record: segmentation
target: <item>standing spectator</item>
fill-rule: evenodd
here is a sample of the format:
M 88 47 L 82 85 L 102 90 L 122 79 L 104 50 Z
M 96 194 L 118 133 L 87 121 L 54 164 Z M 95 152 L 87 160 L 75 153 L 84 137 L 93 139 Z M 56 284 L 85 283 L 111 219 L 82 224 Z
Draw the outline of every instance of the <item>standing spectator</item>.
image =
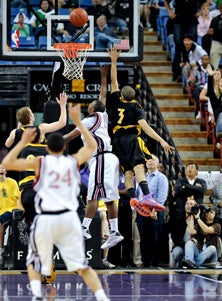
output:
M 136 94 L 133 88 L 129 86 L 124 86 L 120 92 L 117 77 L 117 63 L 120 53 L 115 47 L 108 50 L 111 61 L 111 75 L 110 116 L 112 131 L 114 136 L 113 143 L 113 150 L 119 159 L 124 172 L 125 186 L 131 198 L 135 200 L 138 208 L 141 208 L 142 205 L 137 202 L 136 197 L 134 185 L 134 175 L 135 173 L 136 180 L 141 189 L 143 194 L 142 203 L 160 210 L 164 210 L 165 207 L 154 200 L 149 190 L 145 173 L 145 162 L 144 155 L 141 149 L 138 141 L 138 137 L 142 130 L 147 135 L 159 142 L 166 152 L 170 152 L 174 149 L 157 134 L 148 124 L 146 120 L 145 113 L 138 102 L 135 99 Z M 147 214 L 150 214 L 150 210 L 147 210 Z
M 142 24 L 143 24 L 145 28 L 150 29 L 151 27 L 150 20 L 149 22 L 150 14 L 149 0 L 140 0 L 140 20 Z
M 70 117 L 75 124 L 80 129 L 85 140 L 85 144 L 75 155 L 69 156 L 64 156 L 65 142 L 61 134 L 55 133 L 48 136 L 47 145 L 49 154 L 46 157 L 29 159 L 17 159 L 19 154 L 26 144 L 33 140 L 35 133 L 32 129 L 27 129 L 24 133 L 19 143 L 8 154 L 4 159 L 3 163 L 8 168 L 19 170 L 23 170 L 31 168 L 35 170 L 35 173 L 38 178 L 34 188 L 37 193 L 35 200 L 37 215 L 34 221 L 34 225 L 31 230 L 30 237 L 29 251 L 27 257 L 27 268 L 31 289 L 33 296 L 32 300 L 43 300 L 41 288 L 41 275 L 50 275 L 51 271 L 52 250 L 55 244 L 61 253 L 67 268 L 70 271 L 76 271 L 83 279 L 86 284 L 94 293 L 97 301 L 109 301 L 103 289 L 100 281 L 95 271 L 89 267 L 85 256 L 84 243 L 80 220 L 76 211 L 78 207 L 78 198 L 80 181 L 79 166 L 87 161 L 96 149 L 96 142 L 89 132 L 84 126 L 81 121 L 81 112 L 79 104 L 74 107 L 70 105 L 69 109 Z
M 100 15 L 96 20 L 97 27 L 94 27 L 95 48 L 96 49 L 102 50 L 100 49 L 106 50 L 108 47 L 108 49 L 112 46 L 114 46 L 114 42 L 117 37 L 113 30 L 111 29 L 107 23 L 106 16 L 104 15 Z
M 40 7 L 36 12 L 36 13 L 38 17 L 42 22 L 42 23 L 37 19 L 35 15 L 32 16 L 30 20 L 30 22 L 32 26 L 36 41 L 38 41 L 39 36 L 43 35 L 44 37 L 46 34 L 46 28 L 42 25 L 45 24 L 45 26 L 47 22 L 47 18 L 49 15 L 53 15 L 55 14 L 55 10 L 53 9 L 52 4 L 50 0 L 41 0 L 40 3 Z
M 12 25 L 12 30 L 18 30 L 19 32 L 19 37 L 29 37 L 30 35 L 30 29 L 29 24 L 30 22 L 28 18 L 24 13 L 20 12 L 21 13 L 18 13 L 13 22 L 14 22 L 13 27 Z
M 186 202 L 185 204 L 185 208 L 184 215 L 179 218 L 180 219 L 175 219 L 175 223 L 172 227 L 171 232 L 172 243 L 173 242 L 172 256 L 176 265 L 176 267 L 181 267 L 181 264 L 184 258 L 184 250 L 185 244 L 191 237 L 191 235 L 189 234 L 187 225 L 189 224 L 191 217 L 191 209 L 195 204 L 196 206 L 196 202 L 193 197 L 194 196 L 189 196 L 191 197 L 188 197 Z
M 216 125 L 216 135 L 217 139 L 218 139 L 222 138 L 222 79 L 220 79 L 219 86 L 219 90 L 218 97 L 214 90 L 213 80 L 213 76 L 214 72 L 210 64 L 208 64 L 207 69 L 209 77 L 208 78 L 208 94 L 213 111 L 214 116 Z
M 183 45 L 183 38 L 185 33 L 188 33 L 192 35 L 194 41 L 197 41 L 197 26 L 198 22 L 197 19 L 198 5 L 200 5 L 200 0 L 174 0 L 175 12 L 171 9 L 170 4 L 173 0 L 165 0 L 164 3 L 167 10 L 170 18 L 174 20 L 174 31 L 175 51 L 175 55 L 172 66 L 173 76 L 173 81 L 181 81 L 181 73 L 180 60 L 181 52 Z
M 188 225 L 188 231 L 192 238 L 185 244 L 185 259 L 182 263 L 182 265 L 188 268 L 198 268 L 204 263 L 208 263 L 216 267 L 218 260 L 218 253 L 217 249 L 220 242 L 220 238 L 219 238 L 221 231 L 221 227 L 217 220 L 217 211 L 215 207 L 209 207 L 207 210 L 201 211 L 201 209 L 197 207 L 197 212 L 191 211 L 191 219 Z
M 128 30 L 130 18 L 130 5 L 129 0 L 119 0 L 115 2 L 114 10 L 115 8 L 115 14 L 116 20 L 115 18 L 115 23 L 121 34 L 125 34 Z
M 212 40 L 210 52 L 210 59 L 211 63 L 214 67 L 216 70 L 219 66 L 219 65 L 222 55 L 222 4 L 221 2 L 218 6 L 219 12 L 220 10 L 220 15 L 217 16 L 212 19 L 209 30 L 209 33 L 212 34 Z
M 197 41 L 199 45 L 202 45 L 202 37 L 207 34 L 209 29 L 210 25 L 212 19 L 209 14 L 210 12 L 210 7 L 208 3 L 206 2 L 204 3 L 203 3 L 200 10 L 200 14 L 198 18 L 197 33 L 197 37 L 198 35 Z
M 0 187 L 1 191 L 0 202 L 1 205 L 0 210 L 0 268 L 2 268 L 4 264 L 4 241 L 5 227 L 4 225 L 12 220 L 12 212 L 14 209 L 18 209 L 20 207 L 19 194 L 19 190 L 17 182 L 13 179 L 6 176 L 6 171 L 5 167 L 1 164 L 0 165 Z
M 184 216 L 184 210 L 186 201 L 189 196 L 194 196 L 194 198 L 197 203 L 198 204 L 202 204 L 204 199 L 204 194 L 207 190 L 207 186 L 206 181 L 200 178 L 198 178 L 198 165 L 194 162 L 190 162 L 186 164 L 185 169 L 185 176 L 181 177 L 176 180 L 174 189 L 175 189 L 176 210 L 176 214 L 175 218 L 177 219 L 183 216 Z
M 161 250 L 160 246 L 162 242 L 163 237 L 164 217 L 164 212 L 158 212 L 153 208 L 150 217 L 144 217 L 138 213 L 137 218 L 137 222 L 138 228 L 140 235 L 140 241 L 141 257 L 144 267 L 157 266 L 160 260 L 161 256 Z M 148 171 L 146 175 L 147 180 L 150 193 L 151 193 L 156 201 L 163 206 L 167 198 L 168 192 L 169 183 L 167 178 L 162 172 L 158 171 L 158 167 L 159 159 L 154 155 L 152 155 L 152 158 L 147 161 L 146 166 Z M 142 194 L 140 187 L 138 191 L 139 195 L 139 199 Z

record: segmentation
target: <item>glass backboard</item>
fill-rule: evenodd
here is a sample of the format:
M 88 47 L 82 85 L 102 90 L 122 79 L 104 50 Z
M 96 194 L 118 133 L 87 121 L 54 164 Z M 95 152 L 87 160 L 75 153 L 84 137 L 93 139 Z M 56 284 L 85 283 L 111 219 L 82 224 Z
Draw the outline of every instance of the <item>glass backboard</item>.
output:
M 31 25 L 30 23 L 30 36 L 25 39 L 23 37 L 19 37 L 19 45 L 16 41 L 15 31 L 12 30 L 15 14 L 21 11 L 26 14 L 31 18 L 33 14 L 33 12 L 30 7 L 36 11 L 39 7 L 32 6 L 33 0 L 25 0 L 26 6 L 17 10 L 11 6 L 11 0 L 1 0 L 0 23 L 0 28 L 1 32 L 0 36 L 1 42 L 1 48 L 0 59 L 11 61 L 55 61 L 60 60 L 59 54 L 53 47 L 54 42 L 64 42 L 63 37 L 56 34 L 55 36 L 53 29 L 57 28 L 58 24 L 69 22 L 69 17 L 68 10 L 55 9 L 55 14 L 48 16 L 45 31 L 45 37 L 42 38 L 42 43 L 37 43 L 33 36 Z M 140 23 L 139 12 L 139 0 L 128 0 L 129 10 L 129 19 L 128 32 L 124 35 L 116 33 L 116 43 L 121 44 L 119 46 L 128 44 L 128 49 L 123 47 L 120 56 L 119 61 L 128 62 L 141 61 L 143 57 L 143 29 Z M 109 57 L 106 48 L 102 49 L 95 48 L 94 37 L 94 16 L 90 15 L 88 24 L 82 29 L 76 28 L 78 39 L 75 41 L 80 42 L 84 34 L 88 34 L 88 43 L 92 43 L 92 49 L 88 51 L 88 56 L 87 61 L 91 61 L 95 62 L 100 61 L 108 61 Z M 115 30 L 115 14 L 110 22 L 109 20 L 107 24 Z M 83 33 L 79 35 L 79 30 Z M 112 2 L 106 5 L 111 5 Z M 73 35 L 75 38 L 76 34 Z

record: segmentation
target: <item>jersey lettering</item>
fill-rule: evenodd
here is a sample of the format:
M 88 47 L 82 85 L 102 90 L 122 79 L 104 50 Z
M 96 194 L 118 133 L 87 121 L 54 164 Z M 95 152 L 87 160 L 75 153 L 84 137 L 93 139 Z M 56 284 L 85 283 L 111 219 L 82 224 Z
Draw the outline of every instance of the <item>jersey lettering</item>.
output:
M 118 110 L 119 114 L 118 114 L 120 117 L 118 121 L 116 122 L 119 124 L 121 124 L 124 117 L 124 113 L 125 109 L 118 108 Z
M 60 182 L 66 183 L 69 187 L 71 184 L 71 173 L 70 168 L 67 172 L 67 173 L 61 180 L 61 175 L 58 173 L 54 171 L 53 171 L 48 174 L 48 175 L 53 178 L 52 179 L 51 184 L 50 183 L 49 187 L 57 189 L 60 187 Z

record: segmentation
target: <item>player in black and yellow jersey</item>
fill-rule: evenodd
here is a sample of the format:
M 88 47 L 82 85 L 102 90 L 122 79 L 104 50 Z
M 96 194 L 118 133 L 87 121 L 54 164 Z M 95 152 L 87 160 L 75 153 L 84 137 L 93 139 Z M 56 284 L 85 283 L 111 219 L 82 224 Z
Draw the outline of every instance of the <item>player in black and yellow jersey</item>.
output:
M 131 198 L 135 200 L 135 190 L 133 180 L 135 175 L 137 182 L 141 188 L 143 193 L 142 204 L 145 204 L 149 207 L 159 210 L 164 210 L 159 208 L 159 204 L 155 201 L 149 191 L 145 174 L 145 158 L 139 144 L 139 137 L 142 131 L 147 135 L 159 142 L 166 152 L 170 152 L 174 149 L 165 141 L 148 125 L 144 111 L 136 99 L 135 100 L 136 95 L 135 90 L 129 86 L 124 86 L 120 92 L 117 77 L 117 61 L 121 52 L 117 50 L 115 46 L 108 50 L 108 52 L 111 59 L 111 92 L 110 96 L 111 110 L 110 119 L 114 138 L 113 141 L 113 149 L 120 161 L 121 166 L 123 167 L 125 179 L 125 185 Z

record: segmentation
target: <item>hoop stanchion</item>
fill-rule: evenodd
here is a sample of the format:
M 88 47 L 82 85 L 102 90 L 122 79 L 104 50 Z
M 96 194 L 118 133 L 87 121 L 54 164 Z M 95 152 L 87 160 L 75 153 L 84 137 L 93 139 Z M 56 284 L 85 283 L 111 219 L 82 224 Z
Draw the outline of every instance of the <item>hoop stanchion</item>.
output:
M 64 63 L 64 67 L 63 76 L 67 78 L 68 80 L 77 79 L 83 79 L 83 68 L 87 58 L 88 50 L 92 48 L 92 45 L 87 43 L 55 43 L 53 46 L 59 53 Z

